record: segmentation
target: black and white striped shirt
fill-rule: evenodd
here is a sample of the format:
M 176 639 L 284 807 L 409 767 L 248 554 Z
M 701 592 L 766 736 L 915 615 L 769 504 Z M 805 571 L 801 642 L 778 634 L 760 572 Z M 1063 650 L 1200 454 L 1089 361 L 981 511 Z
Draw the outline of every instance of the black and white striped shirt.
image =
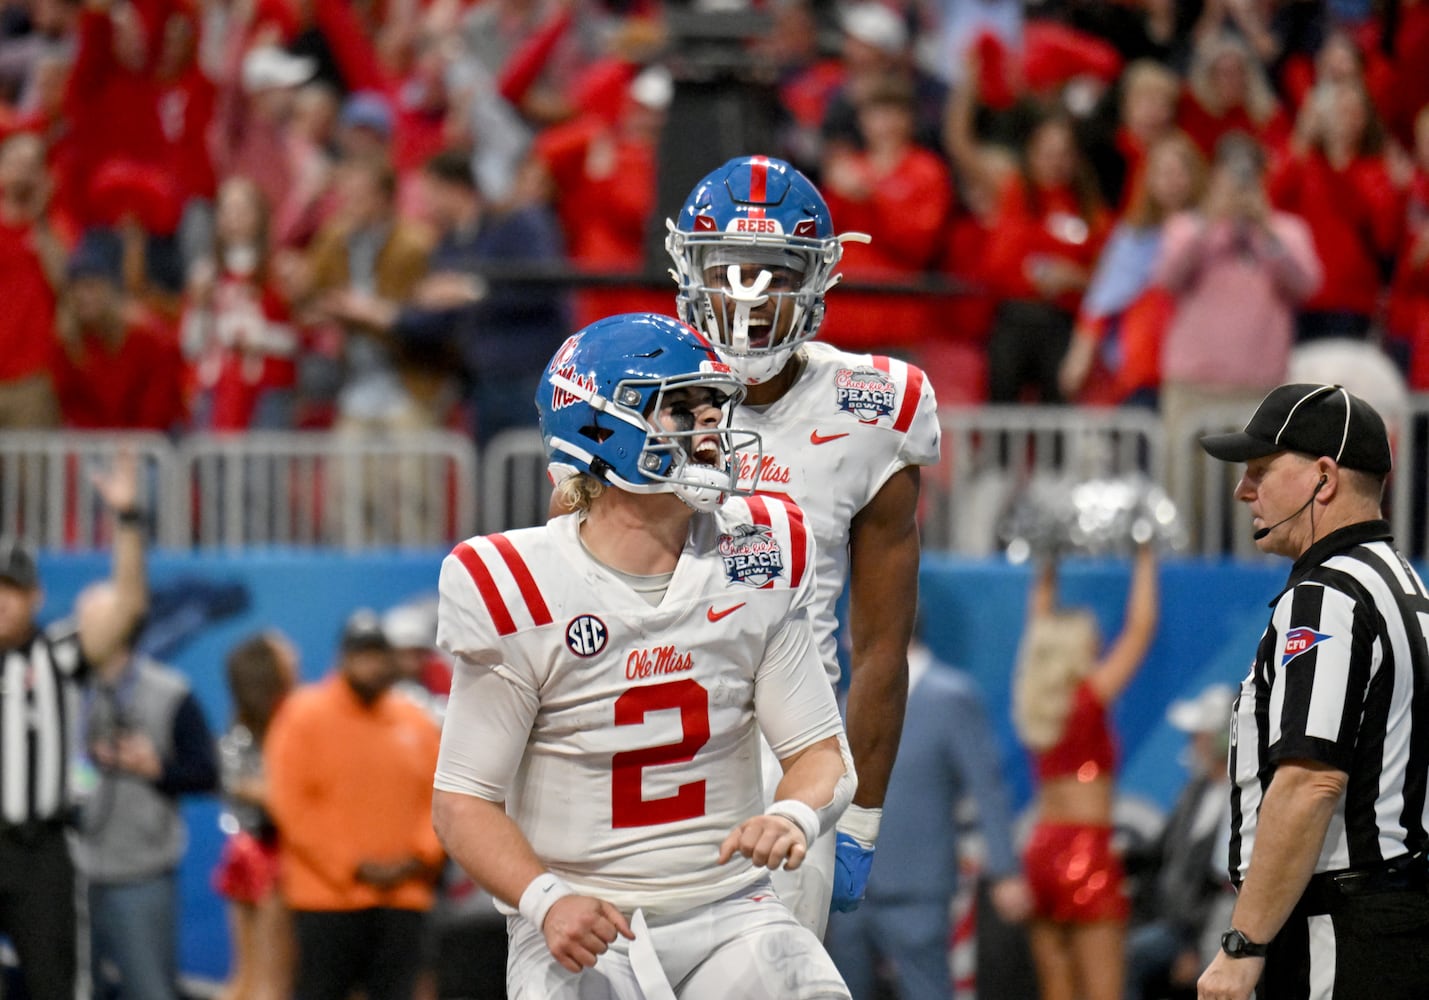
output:
M 71 807 L 70 766 L 77 743 L 74 727 L 80 717 L 81 699 L 79 684 L 87 673 L 73 621 L 68 621 L 39 632 L 21 646 L 0 651 L 0 826 L 67 819 Z
M 1261 802 L 1278 762 L 1297 759 L 1324 762 L 1349 775 L 1346 790 L 1338 804 L 1315 868 L 1317 872 L 1366 867 L 1426 847 L 1426 782 L 1429 778 L 1429 595 L 1416 573 L 1394 548 L 1386 521 L 1347 526 L 1317 542 L 1294 564 L 1287 587 L 1273 603 L 1272 619 L 1260 642 L 1250 674 L 1242 683 L 1232 723 L 1229 769 L 1233 784 L 1230 875 L 1238 883 L 1244 879 L 1251 857 Z

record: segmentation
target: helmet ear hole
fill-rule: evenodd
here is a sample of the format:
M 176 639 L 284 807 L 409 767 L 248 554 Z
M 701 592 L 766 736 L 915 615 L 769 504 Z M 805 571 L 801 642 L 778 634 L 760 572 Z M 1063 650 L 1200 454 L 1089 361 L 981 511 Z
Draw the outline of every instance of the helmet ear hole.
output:
M 609 439 L 614 432 L 608 428 L 603 428 L 592 424 L 581 427 L 579 433 L 583 436 L 598 443 L 602 443 Z

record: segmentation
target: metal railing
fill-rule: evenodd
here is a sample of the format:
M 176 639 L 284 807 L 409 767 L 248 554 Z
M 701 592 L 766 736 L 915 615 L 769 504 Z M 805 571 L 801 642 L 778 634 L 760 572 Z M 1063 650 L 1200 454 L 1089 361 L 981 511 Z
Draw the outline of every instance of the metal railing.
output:
M 544 522 L 550 493 L 544 449 L 536 429 L 515 429 L 498 434 L 481 452 L 462 434 L 430 432 L 384 437 L 301 432 L 190 436 L 176 442 L 155 433 L 0 432 L 0 532 L 49 550 L 91 550 L 108 545 L 109 524 L 89 474 L 124 445 L 139 454 L 159 545 L 176 549 L 304 548 L 411 549 L 447 546 L 478 531 L 488 533 Z M 1137 409 L 984 406 L 946 409 L 939 415 L 944 434 L 941 463 L 924 473 L 922 523 L 925 548 L 986 556 L 1000 550 L 999 527 L 1021 490 L 1042 476 L 1062 481 L 1140 474 L 1164 484 L 1170 471 L 1195 554 L 1256 557 L 1244 513 L 1232 497 L 1235 471 L 1201 453 L 1196 437 L 1242 427 L 1247 415 L 1241 407 L 1204 409 L 1181 442 L 1169 442 L 1156 415 Z M 1385 506 L 1401 548 L 1415 558 L 1429 557 L 1429 395 L 1419 395 L 1402 414 L 1388 414 L 1395 439 L 1395 469 Z

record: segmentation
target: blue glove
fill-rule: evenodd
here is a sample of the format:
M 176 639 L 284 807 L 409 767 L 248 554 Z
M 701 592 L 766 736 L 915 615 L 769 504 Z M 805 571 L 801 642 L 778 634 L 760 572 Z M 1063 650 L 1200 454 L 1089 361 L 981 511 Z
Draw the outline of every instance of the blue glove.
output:
M 840 912 L 849 912 L 855 910 L 864 897 L 874 854 L 874 847 L 863 847 L 853 836 L 839 831 L 836 835 L 836 851 L 831 909 Z

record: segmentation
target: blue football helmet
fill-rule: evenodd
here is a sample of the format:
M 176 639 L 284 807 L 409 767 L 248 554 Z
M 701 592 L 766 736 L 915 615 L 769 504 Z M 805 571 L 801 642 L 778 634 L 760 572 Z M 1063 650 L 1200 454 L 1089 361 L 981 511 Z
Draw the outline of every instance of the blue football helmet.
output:
M 655 314 L 631 313 L 600 319 L 568 338 L 552 359 L 539 382 L 536 401 L 554 483 L 583 471 L 610 485 L 635 493 L 673 492 L 697 511 L 714 509 L 728 494 L 748 494 L 754 487 L 737 488 L 741 471 L 758 470 L 763 455 L 760 434 L 732 428 L 729 419 L 746 390 L 700 333 L 676 319 Z M 676 399 L 670 402 L 674 430 L 658 422 L 672 392 L 689 389 L 709 389 L 724 415 L 718 427 L 696 427 L 693 413 Z
M 857 233 L 835 235 L 829 209 L 817 189 L 801 172 L 780 159 L 749 155 L 731 160 L 699 181 L 674 220 L 667 220 L 666 248 L 675 265 L 671 273 L 678 285 L 677 310 L 680 317 L 707 335 L 722 358 L 747 385 L 763 383 L 782 370 L 799 345 L 815 336 L 824 314 L 824 293 L 840 280 L 834 271 L 842 255 L 844 241 L 869 242 L 868 235 Z

